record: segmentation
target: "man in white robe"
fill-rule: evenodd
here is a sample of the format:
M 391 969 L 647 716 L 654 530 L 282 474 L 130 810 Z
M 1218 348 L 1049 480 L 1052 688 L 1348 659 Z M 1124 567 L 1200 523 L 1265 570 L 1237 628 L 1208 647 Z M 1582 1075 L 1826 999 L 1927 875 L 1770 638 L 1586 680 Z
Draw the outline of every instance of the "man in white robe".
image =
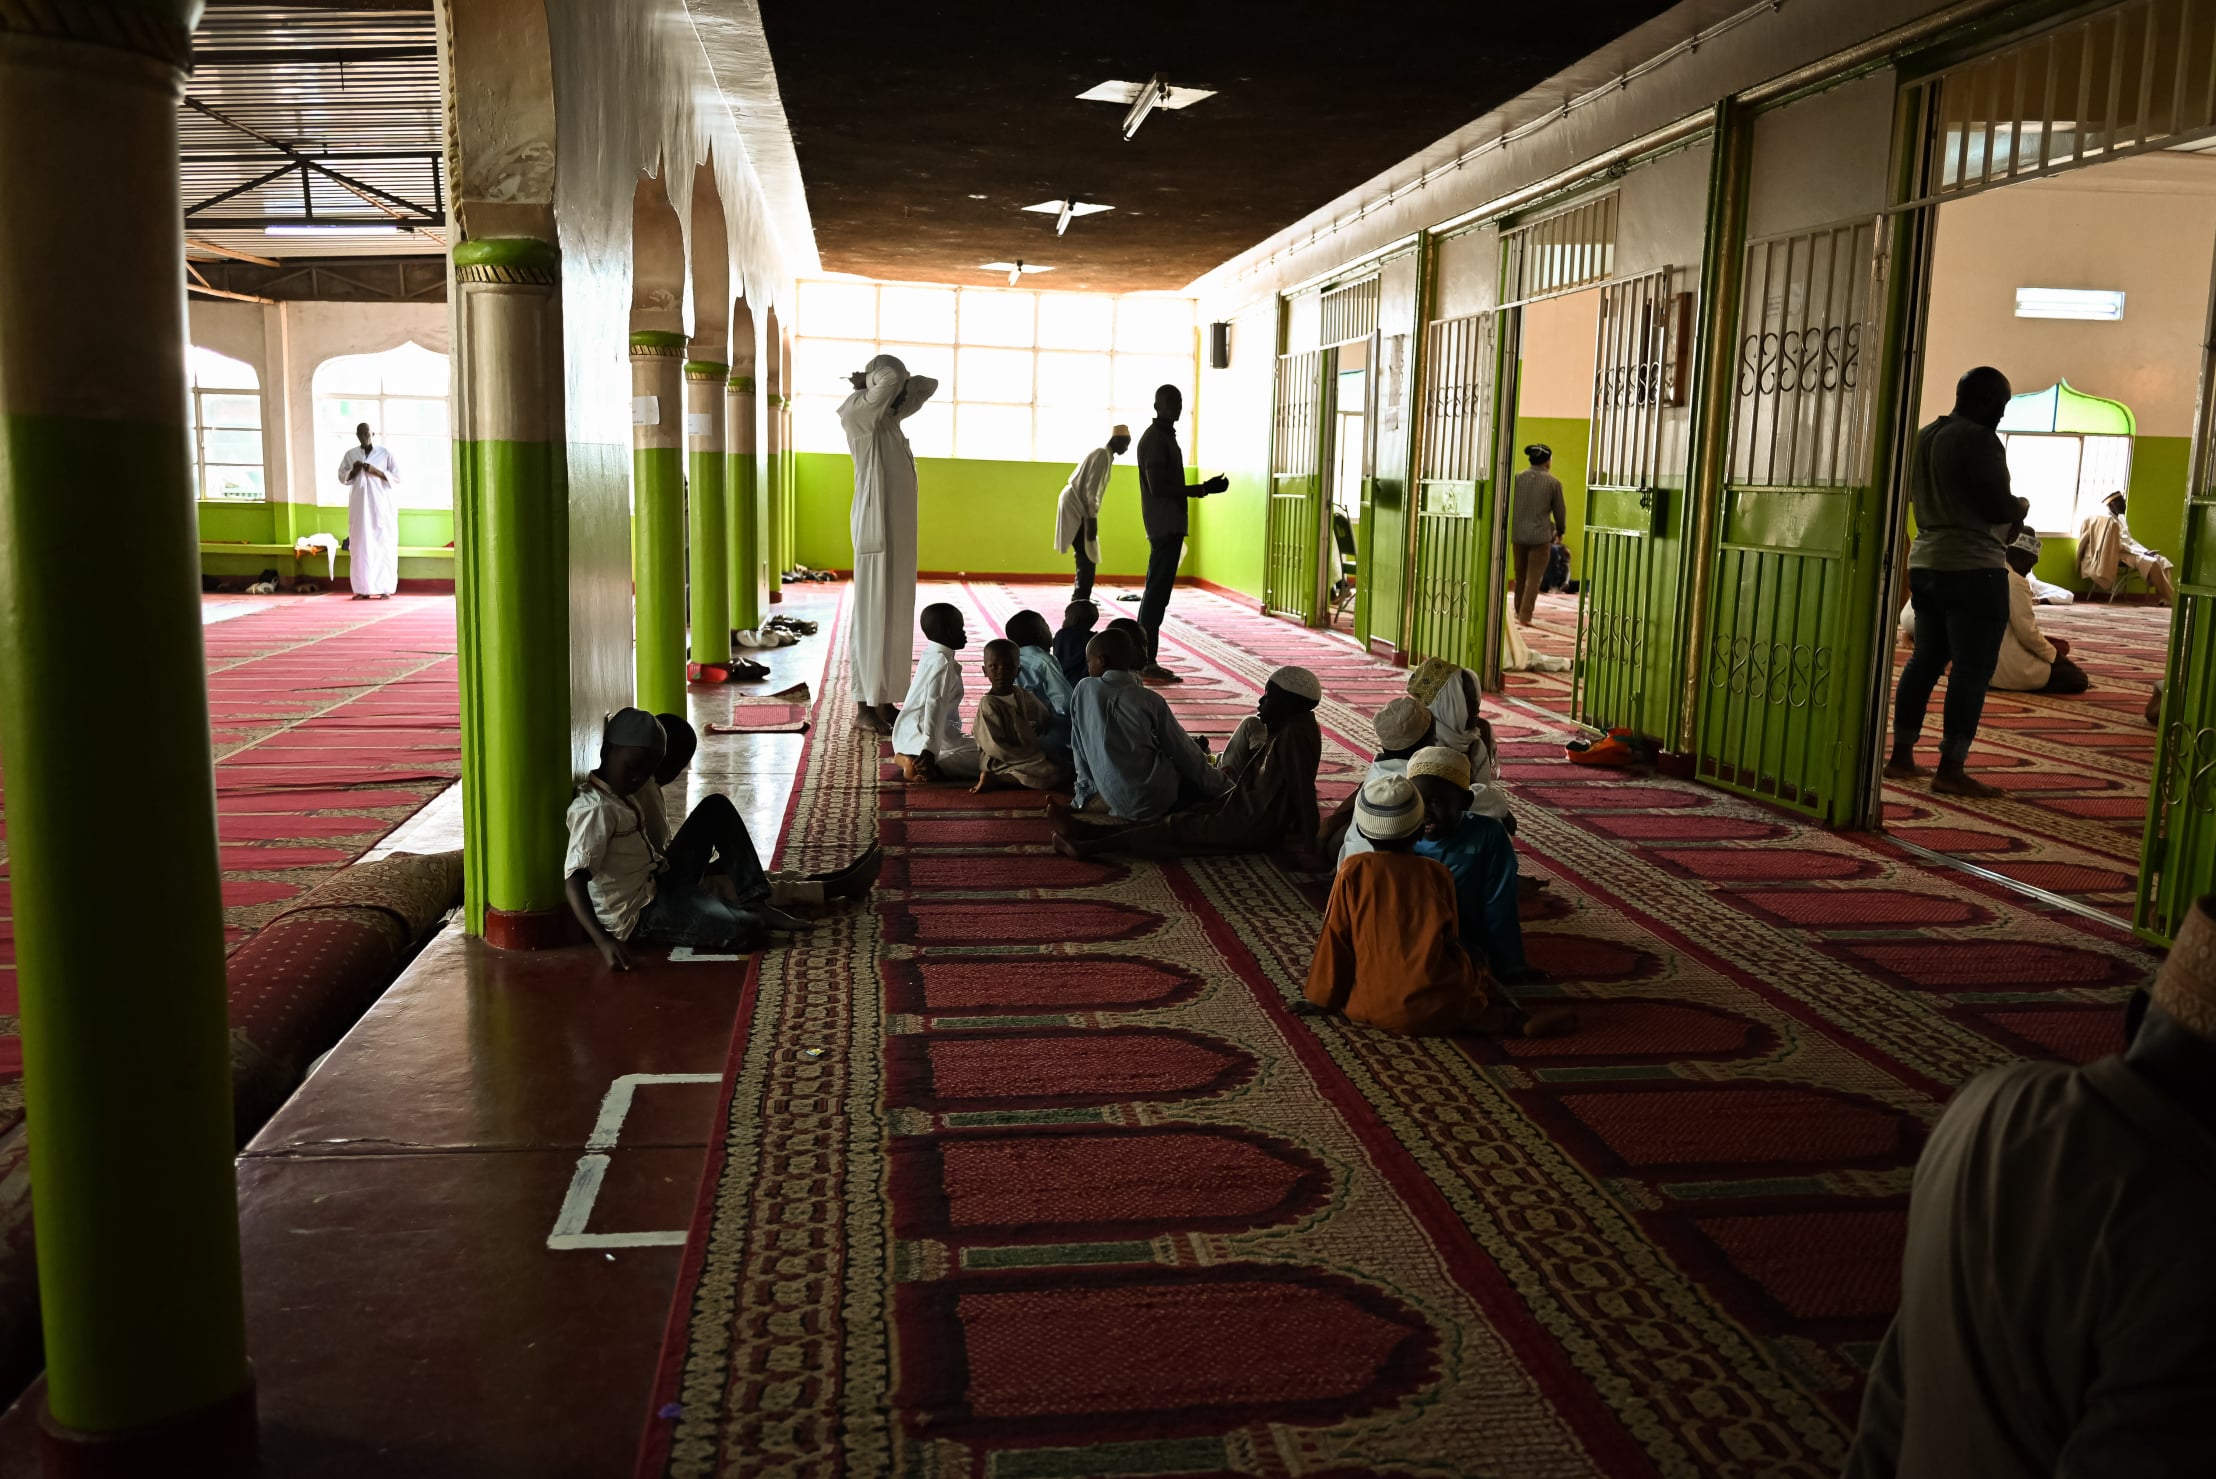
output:
M 2125 572 L 2137 572 L 2166 607 L 2175 604 L 2172 561 L 2134 540 L 2125 517 L 2128 502 L 2123 492 L 2113 492 L 2105 501 L 2105 511 L 2091 515 L 2082 522 L 2078 537 L 2080 574 L 2101 592 L 2111 594 Z
M 1099 557 L 1098 521 L 1114 459 L 1129 448 L 1131 441 L 1128 425 L 1116 424 L 1106 445 L 1091 450 L 1073 471 L 1058 499 L 1054 545 L 1057 552 L 1074 552 L 1076 580 L 1071 601 L 1090 601 Z
M 349 508 L 350 583 L 354 599 L 387 599 L 397 588 L 399 538 L 396 461 L 389 449 L 372 445 L 372 428 L 366 422 L 356 426 L 357 445 L 346 450 L 338 470 L 338 481 L 350 489 Z
M 898 357 L 880 354 L 850 378 L 855 391 L 838 408 L 854 464 L 855 486 L 849 526 L 855 555 L 854 605 L 848 654 L 859 727 L 888 735 L 908 689 L 913 642 L 918 548 L 918 487 L 913 455 L 901 423 L 920 409 L 939 386 L 934 378 L 910 375 Z

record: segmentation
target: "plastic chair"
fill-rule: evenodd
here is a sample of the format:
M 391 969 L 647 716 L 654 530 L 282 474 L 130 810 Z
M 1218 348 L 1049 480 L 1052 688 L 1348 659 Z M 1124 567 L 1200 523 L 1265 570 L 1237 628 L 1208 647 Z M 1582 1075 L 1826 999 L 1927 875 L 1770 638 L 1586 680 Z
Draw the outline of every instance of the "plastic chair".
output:
M 1333 588 L 1333 616 L 1335 620 L 1349 609 L 1355 600 L 1358 555 L 1354 531 L 1351 522 L 1342 510 L 1334 508 L 1331 513 L 1332 532 L 1339 558 L 1339 578 Z

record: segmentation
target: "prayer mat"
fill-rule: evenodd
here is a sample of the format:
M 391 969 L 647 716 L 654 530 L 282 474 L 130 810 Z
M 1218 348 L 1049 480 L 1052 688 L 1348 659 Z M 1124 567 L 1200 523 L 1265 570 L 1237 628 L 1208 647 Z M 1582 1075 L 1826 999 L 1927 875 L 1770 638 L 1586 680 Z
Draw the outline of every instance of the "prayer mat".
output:
M 775 694 L 743 696 L 735 701 L 732 722 L 728 725 L 708 725 L 709 733 L 803 733 L 810 727 L 814 707 L 808 685 L 801 683 Z
M 888 782 L 883 743 L 846 733 L 810 738 L 788 836 L 836 855 L 881 839 L 888 869 L 873 902 L 754 962 L 731 1049 L 722 1140 L 712 1148 L 641 1450 L 648 1475 L 1096 1475 L 1838 1473 L 1854 1423 L 1863 1374 L 1893 1308 L 1910 1172 L 1926 1131 L 1956 1084 L 2016 1057 L 2095 1057 L 2120 1043 L 2120 1003 L 2154 963 L 2118 928 L 2032 911 L 2005 890 L 1687 782 L 1583 775 L 1560 762 L 1561 723 L 1490 702 L 1527 864 L 1553 883 L 1524 906 L 1529 954 L 1556 979 L 1531 994 L 1576 1005 L 1580 1031 L 1550 1040 L 1407 1039 L 1299 1011 L 1321 883 L 1258 857 L 1057 866 L 1044 816 L 1020 794 Z M 1341 793 L 1375 743 L 1368 718 L 1406 674 L 1206 592 L 1180 588 L 1162 641 L 1186 688 L 1254 698 L 1271 667 L 1294 660 L 1323 674 L 1325 763 Z M 988 632 L 1036 593 L 973 584 L 930 589 Z

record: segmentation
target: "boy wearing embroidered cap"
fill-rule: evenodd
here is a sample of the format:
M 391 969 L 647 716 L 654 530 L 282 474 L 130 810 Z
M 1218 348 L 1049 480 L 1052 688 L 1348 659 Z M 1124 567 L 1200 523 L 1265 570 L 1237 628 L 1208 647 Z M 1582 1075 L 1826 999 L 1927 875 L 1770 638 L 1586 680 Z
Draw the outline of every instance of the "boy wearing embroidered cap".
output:
M 1303 995 L 1312 1006 L 1390 1031 L 1427 1036 L 1471 1031 L 1498 1034 L 1548 1035 L 1563 1029 L 1557 1014 L 1528 1015 L 1515 1006 L 1495 1001 L 1492 977 L 1465 949 L 1458 929 L 1453 878 L 1444 866 L 1412 852 L 1425 823 L 1424 804 L 1407 777 L 1388 775 L 1367 783 L 1357 797 L 1354 823 L 1374 849 L 1349 859 L 1336 876 Z
M 1284 667 L 1272 674 L 1258 703 L 1256 714 L 1243 721 L 1225 749 L 1218 772 L 1230 782 L 1221 795 L 1147 825 L 1110 830 L 1087 826 L 1067 812 L 1049 810 L 1060 830 L 1054 845 L 1066 855 L 1081 857 L 1115 849 L 1153 856 L 1274 851 L 1283 845 L 1302 861 L 1312 856 L 1317 826 L 1316 776 L 1321 754 L 1321 735 L 1313 714 L 1321 699 L 1320 681 L 1306 668 Z
M 1419 750 L 1406 764 L 1406 774 L 1424 803 L 1426 818 L 1415 853 L 1442 863 L 1454 878 L 1460 937 L 1473 957 L 1484 960 L 1497 980 L 1512 985 L 1535 979 L 1525 957 L 1517 903 L 1519 894 L 1517 857 L 1507 829 L 1497 820 L 1471 811 L 1470 767 L 1466 755 L 1444 746 Z
M 1429 711 L 1410 697 L 1393 698 L 1374 716 L 1373 725 L 1380 748 L 1362 778 L 1362 785 L 1386 775 L 1406 775 L 1409 757 L 1434 742 L 1434 723 Z M 1369 844 L 1352 825 L 1353 812 L 1361 790 L 1359 784 L 1324 822 L 1321 838 L 1324 849 L 1338 864 L 1357 853 L 1369 850 Z

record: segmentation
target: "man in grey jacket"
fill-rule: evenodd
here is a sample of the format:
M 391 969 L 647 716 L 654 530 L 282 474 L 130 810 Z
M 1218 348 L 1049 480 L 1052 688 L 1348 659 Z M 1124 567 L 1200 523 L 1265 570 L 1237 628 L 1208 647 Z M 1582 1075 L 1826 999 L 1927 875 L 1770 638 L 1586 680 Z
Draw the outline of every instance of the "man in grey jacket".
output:
M 1918 431 L 1912 458 L 1911 493 L 1918 531 L 1909 556 L 1909 589 L 1915 619 L 1914 650 L 1898 681 L 1893 744 L 1885 775 L 1903 780 L 1924 774 L 1914 757 L 1932 690 L 1951 662 L 1934 793 L 1971 797 L 1999 797 L 2003 790 L 1969 777 L 1964 768 L 2009 621 L 2007 542 L 2013 525 L 2028 514 L 2028 500 L 2013 496 L 2004 448 L 1996 431 L 2011 396 L 2011 386 L 1999 369 L 1979 366 L 1960 377 L 1954 410 Z

